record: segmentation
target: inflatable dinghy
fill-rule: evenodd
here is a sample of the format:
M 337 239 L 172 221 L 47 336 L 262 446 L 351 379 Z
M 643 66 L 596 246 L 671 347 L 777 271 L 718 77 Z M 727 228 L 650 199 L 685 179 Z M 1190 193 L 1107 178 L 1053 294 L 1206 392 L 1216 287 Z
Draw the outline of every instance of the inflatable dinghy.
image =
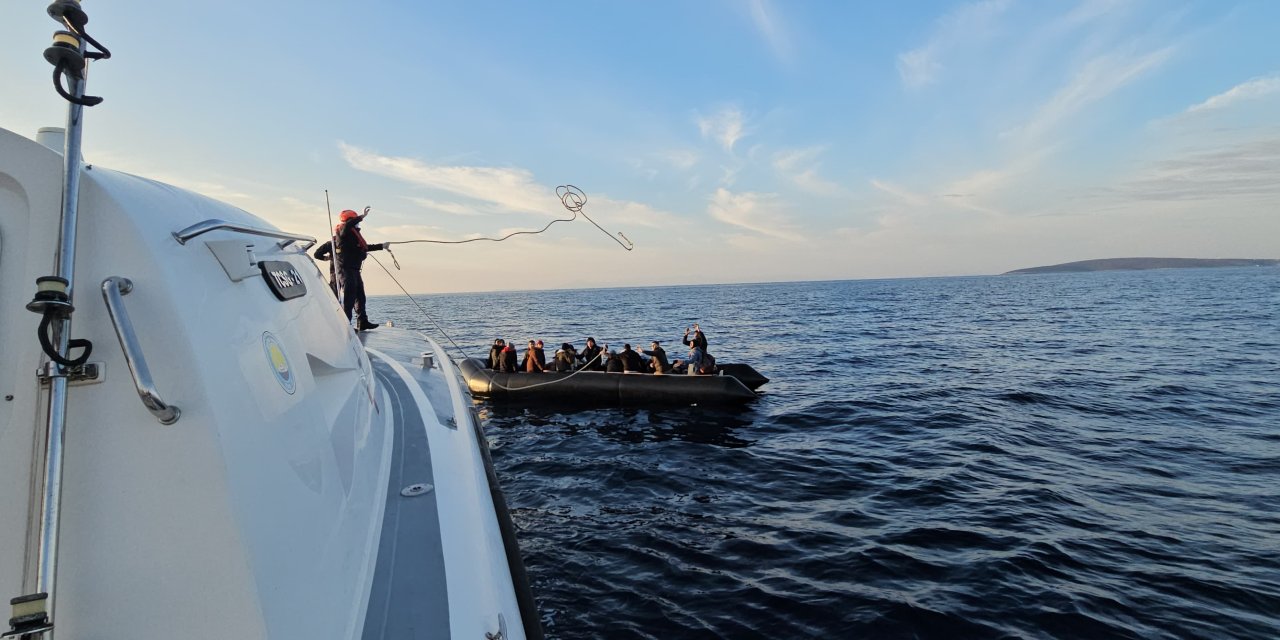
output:
M 521 373 L 501 373 L 487 368 L 484 359 L 470 358 L 459 362 L 459 368 L 473 395 L 497 401 L 522 402 L 572 402 L 637 406 L 683 404 L 730 404 L 747 402 L 757 397 L 755 390 L 769 380 L 745 363 L 720 365 L 718 375 L 703 375 L 627 373 L 610 373 L 594 371 Z

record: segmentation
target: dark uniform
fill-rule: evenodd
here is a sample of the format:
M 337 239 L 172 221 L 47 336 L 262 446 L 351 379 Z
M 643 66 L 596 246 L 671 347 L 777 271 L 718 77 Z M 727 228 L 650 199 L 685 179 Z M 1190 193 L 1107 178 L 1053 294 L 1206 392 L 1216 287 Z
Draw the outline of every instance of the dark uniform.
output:
M 366 297 L 361 271 L 362 265 L 369 251 L 384 250 L 385 244 L 367 244 L 360 232 L 359 225 L 364 217 L 351 210 L 344 210 L 340 217 L 341 223 L 334 229 L 338 244 L 337 255 L 337 263 L 343 289 L 343 309 L 349 322 L 354 311 L 358 320 L 357 330 L 362 331 L 378 327 L 378 325 L 369 321 L 367 314 Z M 325 242 L 314 252 L 314 257 L 321 260 L 329 260 L 333 252 L 331 242 Z

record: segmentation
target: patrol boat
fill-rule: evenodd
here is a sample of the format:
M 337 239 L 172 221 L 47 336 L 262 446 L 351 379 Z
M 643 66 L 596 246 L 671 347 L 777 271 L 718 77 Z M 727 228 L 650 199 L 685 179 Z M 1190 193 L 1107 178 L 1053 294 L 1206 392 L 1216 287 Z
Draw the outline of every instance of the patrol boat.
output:
M 0 380 L 0 592 L 14 608 L 0 636 L 27 638 L 464 638 L 469 640 L 538 638 L 542 631 L 481 428 L 456 368 L 434 340 L 400 330 L 354 333 L 318 269 L 304 252 L 315 239 L 281 230 L 238 208 L 161 183 L 81 162 L 81 118 L 95 99 L 85 95 L 85 62 L 104 55 L 84 29 L 87 19 L 75 1 L 59 0 L 48 11 L 67 27 L 47 53 L 69 107 L 65 131 L 44 130 L 34 141 L 0 128 Z

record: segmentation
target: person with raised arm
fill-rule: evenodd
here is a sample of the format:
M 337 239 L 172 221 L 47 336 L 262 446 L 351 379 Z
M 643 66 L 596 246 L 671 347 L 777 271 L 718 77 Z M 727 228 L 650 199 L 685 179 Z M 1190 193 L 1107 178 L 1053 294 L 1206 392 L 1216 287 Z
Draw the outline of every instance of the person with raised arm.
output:
M 359 225 L 368 214 L 370 208 L 366 207 L 363 214 L 358 214 L 352 210 L 343 210 L 340 215 L 340 223 L 334 228 L 334 234 L 337 241 L 337 248 L 335 253 L 332 241 L 323 243 L 312 256 L 320 260 L 329 260 L 336 256 L 338 271 L 343 289 L 343 309 L 349 323 L 354 311 L 357 318 L 357 331 L 366 331 L 378 327 L 378 323 L 371 323 L 367 315 L 366 295 L 361 272 L 363 262 L 370 251 L 384 250 L 385 245 L 380 243 L 370 244 L 366 242 L 359 229 Z

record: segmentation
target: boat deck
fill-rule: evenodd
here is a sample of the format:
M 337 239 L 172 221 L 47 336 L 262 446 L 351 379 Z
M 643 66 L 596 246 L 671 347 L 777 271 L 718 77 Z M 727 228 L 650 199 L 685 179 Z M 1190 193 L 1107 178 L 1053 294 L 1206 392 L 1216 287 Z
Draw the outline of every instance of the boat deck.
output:
M 368 639 L 421 638 L 449 638 L 461 627 L 450 616 L 481 614 L 490 607 L 481 602 L 450 602 L 449 593 L 458 593 L 459 584 L 483 579 L 473 571 L 480 567 L 465 560 L 478 552 L 490 555 L 507 570 L 520 611 L 519 620 L 496 614 L 483 614 L 495 638 L 541 637 L 538 615 L 517 545 L 514 529 L 489 456 L 486 441 L 457 371 L 439 346 L 412 332 L 386 327 L 359 334 L 371 361 L 381 398 L 395 431 L 381 539 L 362 637 Z M 458 527 L 474 513 L 475 500 L 492 501 L 496 548 L 471 538 L 489 534 L 469 534 Z M 479 476 L 473 476 L 472 465 L 457 466 L 460 454 L 468 458 L 478 452 Z M 470 554 L 459 554 L 460 546 L 474 549 Z

